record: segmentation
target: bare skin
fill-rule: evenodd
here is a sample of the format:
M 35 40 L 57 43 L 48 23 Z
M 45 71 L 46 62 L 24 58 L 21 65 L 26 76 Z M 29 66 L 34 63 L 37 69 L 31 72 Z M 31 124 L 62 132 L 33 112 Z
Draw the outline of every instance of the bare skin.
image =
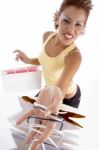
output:
M 20 60 L 27 64 L 40 65 L 38 58 L 29 58 L 25 53 L 20 50 L 18 50 L 18 49 L 13 52 L 18 54 L 16 54 L 16 61 L 19 61 Z

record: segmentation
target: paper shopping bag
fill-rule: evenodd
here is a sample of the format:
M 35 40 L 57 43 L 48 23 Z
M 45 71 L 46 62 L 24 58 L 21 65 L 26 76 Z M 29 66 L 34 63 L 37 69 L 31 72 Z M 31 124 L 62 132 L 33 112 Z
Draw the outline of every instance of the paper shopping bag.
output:
M 6 93 L 12 93 L 23 92 L 33 90 L 40 89 L 41 87 L 41 70 L 36 66 L 26 66 L 28 67 L 24 67 L 15 69 L 11 69 L 3 70 L 1 71 L 1 75 L 3 83 L 3 86 Z

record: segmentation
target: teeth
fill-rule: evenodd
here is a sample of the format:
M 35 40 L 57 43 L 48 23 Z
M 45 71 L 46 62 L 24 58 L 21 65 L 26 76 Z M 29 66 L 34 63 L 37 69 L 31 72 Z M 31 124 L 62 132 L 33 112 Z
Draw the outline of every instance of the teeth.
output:
M 73 37 L 71 34 L 65 34 L 65 38 L 70 39 Z

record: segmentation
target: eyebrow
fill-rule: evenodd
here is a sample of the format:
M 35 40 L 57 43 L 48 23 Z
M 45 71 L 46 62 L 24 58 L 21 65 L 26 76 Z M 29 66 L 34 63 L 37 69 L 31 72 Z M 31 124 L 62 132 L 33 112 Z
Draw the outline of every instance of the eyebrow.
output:
M 69 17 L 64 15 L 63 15 L 63 17 L 71 21 L 73 20 Z M 76 21 L 79 22 L 83 22 L 84 24 L 84 21 L 80 20 Z

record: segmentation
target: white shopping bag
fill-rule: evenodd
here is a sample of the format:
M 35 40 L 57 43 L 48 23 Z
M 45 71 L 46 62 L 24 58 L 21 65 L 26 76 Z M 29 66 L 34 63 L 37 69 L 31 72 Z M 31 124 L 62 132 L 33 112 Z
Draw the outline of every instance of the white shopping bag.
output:
M 3 85 L 4 89 L 7 94 L 11 93 L 11 94 L 13 93 L 22 92 L 34 90 L 42 88 L 41 87 L 41 70 L 36 66 L 29 66 L 20 68 L 15 69 L 11 69 L 3 70 L 1 72 L 2 82 L 3 80 Z

